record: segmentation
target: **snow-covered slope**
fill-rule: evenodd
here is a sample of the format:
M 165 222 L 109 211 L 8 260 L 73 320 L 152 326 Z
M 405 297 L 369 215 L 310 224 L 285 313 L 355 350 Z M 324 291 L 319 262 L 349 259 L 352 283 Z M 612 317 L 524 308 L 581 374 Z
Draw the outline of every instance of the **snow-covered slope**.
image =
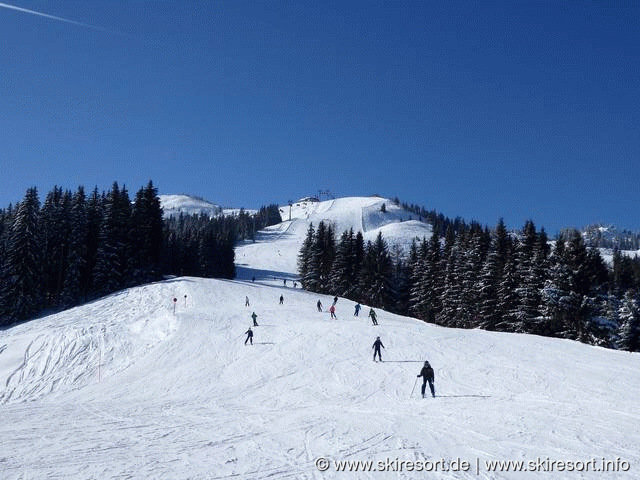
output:
M 255 242 L 246 242 L 236 249 L 236 260 L 240 266 L 265 272 L 261 276 L 275 275 L 286 278 L 295 278 L 297 270 L 297 256 L 311 223 L 316 228 L 321 221 L 333 225 L 337 240 L 345 230 L 353 228 L 354 232 L 362 231 L 365 241 L 374 241 L 380 231 L 391 249 L 396 245 L 402 252 L 407 253 L 413 239 L 421 240 L 432 236 L 431 225 L 417 220 L 414 214 L 408 212 L 387 199 L 376 197 L 348 197 L 319 202 L 303 201 L 281 207 L 280 211 L 283 222 L 266 229 L 258 235 Z M 239 278 L 250 278 L 244 267 L 238 269 Z M 382 211 L 383 203 L 386 211 Z
M 185 215 L 197 215 L 204 214 L 210 217 L 218 216 L 223 212 L 221 207 L 203 199 L 187 195 L 159 195 L 165 217 L 175 216 L 179 216 L 181 213 Z
M 494 460 L 561 461 L 623 460 L 636 469 L 640 465 L 637 394 L 640 377 L 640 356 L 571 342 L 530 336 L 447 329 L 378 311 L 379 327 L 373 327 L 363 314 L 353 317 L 353 303 L 342 298 L 337 302 L 338 321 L 315 309 L 318 298 L 327 306 L 331 299 L 284 286 L 258 283 L 183 278 L 128 290 L 100 301 L 3 331 L 0 337 L 1 448 L 0 467 L 3 479 L 36 478 L 290 478 L 303 479 L 320 478 L 315 459 L 378 461 L 470 461 L 470 471 L 440 473 L 436 478 L 527 478 L 534 473 L 488 473 L 485 462 Z M 425 358 L 435 366 L 437 398 L 422 399 L 413 383 Z M 324 475 L 328 478 L 422 478 L 415 472 L 337 473 L 332 465 Z M 259 314 L 253 346 L 243 346 L 252 310 Z M 383 363 L 372 363 L 371 345 L 378 334 L 384 342 Z M 637 478 L 633 472 L 607 472 L 606 478 Z M 602 473 L 573 473 L 570 478 L 601 478 Z M 548 473 L 544 478 L 568 478 Z
M 236 215 L 240 212 L 241 208 L 223 208 L 215 204 L 201 198 L 188 195 L 159 195 L 159 197 L 163 211 L 165 217 L 178 216 L 181 214 L 188 215 L 205 215 L 211 218 L 221 215 Z M 245 211 L 249 213 L 255 213 L 257 210 L 246 209 Z
M 337 321 L 315 308 L 318 299 L 327 307 L 332 299 L 283 285 L 281 272 L 293 276 L 298 244 L 310 221 L 329 220 L 341 228 L 364 225 L 368 239 L 384 228 L 415 226 L 415 221 L 384 222 L 373 199 L 346 199 L 292 207 L 292 219 L 261 233 L 259 242 L 241 247 L 241 277 L 233 281 L 190 278 L 178 278 L 130 289 L 56 315 L 44 317 L 0 332 L 0 479 L 102 479 L 106 478 L 161 479 L 281 479 L 360 478 L 526 479 L 530 478 L 635 479 L 640 465 L 640 417 L 637 394 L 640 377 L 640 356 L 557 339 L 473 330 L 446 329 L 378 310 L 379 327 L 371 326 L 366 306 L 356 318 L 351 300 L 337 300 Z M 420 399 L 416 375 L 427 358 L 435 368 L 437 398 Z M 337 472 L 333 461 L 373 461 L 372 467 L 388 471 Z M 525 461 L 528 472 L 490 472 L 490 461 Z M 259 316 L 252 347 L 243 344 L 253 310 Z M 373 363 L 371 346 L 378 335 L 384 343 L 383 363 Z M 419 462 L 432 472 L 399 470 L 401 461 Z M 575 462 L 580 471 L 560 471 L 560 462 Z M 458 458 L 464 471 L 441 471 Z M 317 458 L 331 459 L 327 472 L 319 472 Z

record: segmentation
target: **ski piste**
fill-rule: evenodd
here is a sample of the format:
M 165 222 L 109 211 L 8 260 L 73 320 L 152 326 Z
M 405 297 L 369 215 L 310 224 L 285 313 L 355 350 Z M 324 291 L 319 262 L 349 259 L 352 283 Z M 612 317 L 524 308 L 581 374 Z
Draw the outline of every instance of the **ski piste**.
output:
M 315 304 L 331 305 L 333 297 L 282 286 L 282 275 L 295 279 L 296 232 L 296 227 L 277 226 L 237 249 L 238 276 L 234 281 L 181 277 L 125 290 L 80 306 L 0 331 L 0 402 L 1 469 L 3 480 L 31 478 L 152 478 L 165 480 L 219 477 L 267 479 L 316 478 L 315 457 L 383 459 L 390 455 L 405 458 L 534 458 L 544 455 L 556 460 L 594 455 L 640 464 L 640 438 L 635 411 L 640 374 L 638 354 L 608 350 L 567 340 L 475 330 L 448 329 L 377 309 L 380 326 L 372 332 L 365 317 L 352 318 L 354 303 L 341 297 L 337 304 L 338 321 L 325 321 Z M 420 382 L 411 396 L 411 389 L 425 359 L 433 366 L 439 392 L 433 402 L 416 407 Z M 324 212 L 310 213 L 309 218 L 362 217 L 343 201 L 319 206 Z M 251 320 L 244 303 L 247 295 L 261 321 L 254 338 L 263 348 L 240 348 Z M 380 334 L 388 352 L 384 367 L 369 364 L 373 334 Z M 495 472 L 479 477 L 494 480 L 525 479 L 512 473 Z M 606 479 L 636 480 L 633 472 L 606 472 Z M 602 480 L 602 472 L 580 472 L 581 480 Z M 377 473 L 362 478 L 398 478 L 398 474 Z M 178 301 L 174 316 L 172 298 L 190 298 L 187 307 Z M 455 479 L 470 480 L 479 476 L 461 472 Z M 328 478 L 344 478 L 344 474 L 323 473 Z M 278 297 L 285 292 L 286 303 L 278 306 Z

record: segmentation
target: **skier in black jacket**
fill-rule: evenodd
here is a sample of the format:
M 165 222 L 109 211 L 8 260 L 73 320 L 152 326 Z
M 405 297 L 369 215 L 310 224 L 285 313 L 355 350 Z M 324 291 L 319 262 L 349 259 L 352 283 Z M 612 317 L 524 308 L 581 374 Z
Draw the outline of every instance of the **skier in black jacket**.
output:
M 378 336 L 372 347 L 374 349 L 373 360 L 375 361 L 376 354 L 378 355 L 379 361 L 382 361 L 381 356 L 381 352 L 380 347 L 385 348 L 381 341 L 379 336 Z
M 428 361 L 425 361 L 424 365 L 420 373 L 417 377 L 423 377 L 423 382 L 421 392 L 422 390 L 422 397 L 425 398 L 426 385 L 428 381 L 432 396 L 435 397 L 435 391 L 433 381 L 434 383 L 434 371 Z
M 251 328 L 249 326 L 249 329 L 244 333 L 248 336 L 247 337 L 244 343 L 246 345 L 249 340 L 251 345 L 253 344 L 253 332 Z

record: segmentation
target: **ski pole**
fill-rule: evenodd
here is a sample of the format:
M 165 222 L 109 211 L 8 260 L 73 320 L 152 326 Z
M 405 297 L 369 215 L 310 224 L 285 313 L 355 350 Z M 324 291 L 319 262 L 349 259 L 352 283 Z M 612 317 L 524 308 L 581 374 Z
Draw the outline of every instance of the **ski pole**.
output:
M 416 379 L 414 383 L 414 385 L 411 392 L 410 397 L 411 398 L 414 392 L 416 385 L 417 385 L 418 377 L 416 377 Z

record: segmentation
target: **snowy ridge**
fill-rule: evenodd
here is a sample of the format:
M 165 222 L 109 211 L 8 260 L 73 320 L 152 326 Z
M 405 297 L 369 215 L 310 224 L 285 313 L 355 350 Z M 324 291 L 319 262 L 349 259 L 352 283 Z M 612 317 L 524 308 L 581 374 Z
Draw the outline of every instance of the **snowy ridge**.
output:
M 248 241 L 236 248 L 236 261 L 241 268 L 238 273 L 240 278 L 252 278 L 244 273 L 246 267 L 264 272 L 272 272 L 277 276 L 289 278 L 297 278 L 297 256 L 311 223 L 316 228 L 321 221 L 334 227 L 337 239 L 345 231 L 353 228 L 354 232 L 362 231 L 365 241 L 374 241 L 380 232 L 391 248 L 398 247 L 403 254 L 407 254 L 413 239 L 420 240 L 432 237 L 432 227 L 428 224 L 417 220 L 413 214 L 397 206 L 390 200 L 378 197 L 347 197 L 319 202 L 309 201 L 302 201 L 280 207 L 280 212 L 283 222 L 265 229 L 258 234 L 255 242 Z M 386 212 L 380 211 L 384 203 Z
M 165 217 L 178 216 L 181 214 L 188 215 L 205 215 L 211 218 L 223 215 L 231 216 L 236 215 L 243 209 L 237 208 L 224 208 L 201 198 L 187 195 L 159 195 L 160 200 Z M 258 210 L 244 209 L 248 213 L 256 213 Z
M 319 299 L 326 309 L 333 299 L 285 286 L 282 278 L 295 278 L 295 258 L 309 223 L 325 219 L 341 229 L 363 226 L 366 239 L 400 230 L 429 233 L 428 227 L 386 207 L 399 220 L 389 222 L 378 206 L 379 198 L 354 198 L 293 205 L 291 221 L 283 214 L 285 221 L 261 232 L 257 241 L 238 248 L 238 277 L 235 281 L 192 278 L 177 278 L 126 290 L 82 306 L 0 331 L 0 469 L 2 479 L 59 478 L 208 479 L 212 478 L 281 479 L 360 478 L 525 479 L 530 478 L 635 479 L 640 465 L 640 415 L 637 408 L 637 388 L 640 383 L 640 355 L 594 347 L 567 340 L 473 330 L 448 329 L 378 310 L 379 327 L 371 326 L 367 305 L 354 317 L 354 303 L 341 297 L 336 304 L 338 320 L 315 308 Z M 321 474 L 315 464 L 319 456 L 335 461 L 448 461 L 459 458 L 472 466 L 468 471 L 339 473 L 332 467 Z M 497 460 L 599 462 L 603 459 L 627 461 L 630 471 L 594 471 L 564 472 L 489 472 L 485 462 Z M 425 359 L 434 366 L 437 398 L 420 399 L 417 375 Z M 382 363 L 372 362 L 372 343 L 379 334 L 384 345 Z M 253 345 L 243 346 L 253 310 L 258 316 Z

